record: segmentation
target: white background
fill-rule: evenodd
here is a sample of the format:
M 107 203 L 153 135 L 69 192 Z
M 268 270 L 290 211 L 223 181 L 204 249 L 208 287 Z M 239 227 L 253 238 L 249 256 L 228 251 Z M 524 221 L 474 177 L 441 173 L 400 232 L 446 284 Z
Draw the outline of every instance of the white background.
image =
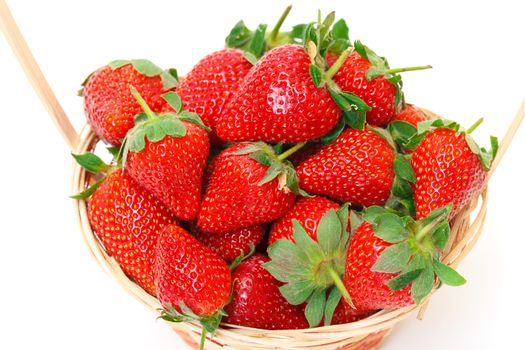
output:
M 68 149 L 46 114 L 4 40 L 0 37 L 0 205 L 0 295 L 1 349 L 186 349 L 181 340 L 163 323 L 155 321 L 155 315 L 129 296 L 98 267 L 85 248 L 75 221 L 70 199 L 71 161 Z M 468 125 L 481 116 L 487 120 L 474 134 L 478 141 L 487 145 L 489 133 L 502 137 L 525 94 L 525 80 L 522 12 L 517 1 L 485 2 L 347 1 L 295 1 L 288 23 L 314 20 L 318 6 L 326 12 L 334 9 L 349 22 L 351 38 L 359 38 L 379 53 L 388 57 L 392 66 L 433 64 L 434 70 L 404 74 L 405 92 L 408 100 Z M 98 67 L 116 58 L 149 58 L 164 67 L 176 67 L 183 73 L 207 53 L 221 48 L 225 36 L 232 25 L 242 17 L 252 27 L 261 22 L 273 24 L 287 3 L 279 1 L 192 1 L 120 1 L 9 1 L 12 11 L 58 97 L 77 129 L 84 123 L 81 101 L 75 94 L 85 76 Z M 523 226 L 525 125 L 519 132 L 491 183 L 489 212 L 484 232 L 476 247 L 460 267 L 460 271 L 468 280 L 468 285 L 458 288 L 443 288 L 433 299 L 423 322 L 411 319 L 399 325 L 385 343 L 383 349 L 490 349 L 504 347 L 517 348 L 522 339 L 521 320 L 515 316 L 525 313 L 523 298 L 523 252 L 525 233 Z

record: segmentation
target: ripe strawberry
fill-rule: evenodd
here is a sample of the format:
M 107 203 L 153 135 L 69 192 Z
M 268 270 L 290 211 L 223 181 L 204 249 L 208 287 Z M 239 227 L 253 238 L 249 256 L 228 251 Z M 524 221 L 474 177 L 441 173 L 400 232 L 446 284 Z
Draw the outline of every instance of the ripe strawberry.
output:
M 342 299 L 337 306 L 335 310 L 330 324 L 333 325 L 344 324 L 349 323 L 356 322 L 363 319 L 369 317 L 377 311 L 367 311 L 357 310 L 350 306 Z
M 288 303 L 279 292 L 279 288 L 282 284 L 277 281 L 262 265 L 270 260 L 261 254 L 257 254 L 240 263 L 233 273 L 232 278 L 234 282 L 233 287 L 233 296 L 231 302 L 226 306 L 225 310 L 228 315 L 225 320 L 226 322 L 239 325 L 264 329 L 301 329 L 308 328 L 308 323 L 304 315 L 302 306 L 295 306 Z
M 279 220 L 275 221 L 270 232 L 268 245 L 270 245 L 281 239 L 287 239 L 293 241 L 293 224 L 292 220 L 296 220 L 305 228 L 306 232 L 312 239 L 317 240 L 316 233 L 318 225 L 322 218 L 328 210 L 332 209 L 336 210 L 340 208 L 340 205 L 323 197 L 315 196 L 316 197 L 305 198 L 301 198 L 297 201 L 292 209 L 283 217 Z
M 293 206 L 295 196 L 286 185 L 288 179 L 293 178 L 295 174 L 282 173 L 291 170 L 285 167 L 279 168 L 282 164 L 275 160 L 278 164 L 273 167 L 264 164 L 254 159 L 258 156 L 270 157 L 265 152 L 272 152 L 267 145 L 249 144 L 237 144 L 226 149 L 215 158 L 213 170 L 201 207 L 198 218 L 198 227 L 205 232 L 214 233 L 225 233 L 272 221 L 281 217 Z M 265 151 L 259 150 L 261 146 Z
M 135 87 L 154 111 L 161 111 L 166 105 L 166 101 L 160 96 L 165 92 L 172 91 L 177 83 L 175 78 L 165 71 L 146 60 L 117 60 L 91 74 L 87 79 L 81 92 L 84 98 L 84 107 L 87 120 L 97 135 L 106 142 L 119 147 L 126 134 L 134 125 L 134 116 L 142 111 L 141 107 L 133 97 L 129 89 L 130 85 Z
M 347 253 L 344 283 L 352 298 L 352 302 L 358 310 L 371 310 L 398 308 L 421 302 L 434 288 L 436 277 L 444 283 L 455 286 L 465 283 L 465 279 L 452 269 L 439 261 L 441 251 L 447 244 L 450 228 L 447 220 L 452 207 L 448 206 L 434 211 L 426 218 L 416 222 L 409 216 L 402 218 L 380 207 L 369 207 L 365 213 L 365 221 L 357 229 L 351 239 Z
M 341 111 L 331 97 L 327 87 L 316 87 L 309 73 L 310 59 L 302 46 L 296 45 L 285 45 L 276 48 L 265 54 L 255 65 L 247 76 L 237 92 L 226 106 L 224 112 L 215 126 L 218 137 L 226 141 L 251 141 L 260 140 L 268 142 L 284 142 L 293 143 L 311 140 L 319 137 L 330 131 L 337 123 L 341 115 Z
M 224 313 L 222 309 L 228 301 L 231 290 L 231 274 L 228 266 L 218 255 L 205 246 L 183 229 L 176 225 L 168 225 L 160 233 L 157 244 L 154 270 L 155 282 L 157 289 L 157 296 L 164 309 L 161 315 L 163 319 L 173 322 L 183 322 L 191 320 L 198 320 L 203 326 L 200 349 L 203 349 L 206 333 L 213 334 L 218 326 Z
M 176 223 L 175 219 L 166 207 L 135 182 L 124 169 L 115 169 L 104 179 L 96 183 L 93 187 L 74 197 L 78 199 L 87 199 L 93 191 L 89 201 L 88 216 L 91 227 L 103 245 L 105 250 L 119 265 L 125 273 L 149 293 L 156 295 L 153 274 L 154 251 L 159 231 L 166 225 Z M 74 155 L 78 162 L 92 172 L 98 172 L 111 170 L 100 159 L 92 154 Z M 99 164 L 93 168 L 88 165 Z M 96 161 L 90 163 L 90 159 Z
M 228 300 L 231 286 L 231 276 L 228 266 L 218 255 L 205 246 L 183 229 L 176 225 L 167 225 L 160 233 L 157 244 L 154 271 L 158 298 L 165 309 L 170 305 L 179 311 L 182 302 L 197 315 L 202 316 L 212 315 L 225 305 Z
M 308 144 L 303 148 L 297 152 L 291 155 L 288 159 L 292 164 L 296 167 L 304 161 L 312 156 L 320 150 L 324 145 L 323 143 L 314 143 L 312 144 Z
M 428 120 L 429 118 L 425 113 L 425 112 L 416 106 L 410 104 L 406 104 L 405 108 L 398 113 L 394 116 L 393 120 L 404 121 L 412 125 L 417 127 L 417 123 Z
M 242 254 L 246 256 L 250 251 L 251 247 L 257 247 L 264 237 L 265 229 L 264 225 L 258 225 L 222 234 L 211 234 L 203 232 L 196 227 L 192 231 L 193 235 L 202 243 L 218 254 L 220 257 L 226 261 L 232 261 Z
M 162 201 L 172 212 L 176 217 L 185 220 L 193 220 L 198 212 L 201 196 L 201 184 L 204 168 L 208 155 L 210 146 L 208 137 L 204 126 L 197 115 L 181 110 L 181 101 L 175 93 L 164 95 L 173 105 L 176 113 L 167 113 L 156 116 L 134 89 L 133 93 L 143 107 L 145 113 L 139 115 L 141 119 L 137 124 L 128 134 L 124 148 L 125 167 L 136 181 Z
M 252 68 L 252 64 L 244 57 L 244 53 L 240 50 L 234 49 L 223 49 L 207 56 L 203 59 L 186 75 L 185 79 L 181 82 L 177 91 L 183 102 L 184 108 L 190 112 L 197 113 L 206 125 L 211 128 L 210 138 L 213 144 L 218 142 L 215 132 L 215 125 L 221 114 L 225 105 L 232 94 L 236 92 L 247 73 Z
M 381 126 L 390 122 L 394 117 L 398 108 L 401 106 L 404 100 L 401 89 L 402 85 L 401 78 L 397 73 L 407 71 L 431 68 L 430 66 L 390 69 L 388 63 L 384 58 L 380 57 L 367 47 L 357 41 L 354 43 L 355 51 L 350 54 L 336 74 L 333 79 L 343 91 L 353 93 L 363 100 L 372 109 L 366 113 L 366 119 L 368 123 Z M 335 59 L 329 55 L 327 58 L 330 63 Z
M 314 155 L 306 160 L 297 167 L 297 173 L 302 188 L 309 192 L 334 198 L 343 201 L 348 201 L 355 205 L 371 206 L 384 204 L 389 197 L 394 177 L 393 163 L 395 158 L 395 152 L 386 140 L 369 130 L 347 129 L 337 139 L 323 148 Z
M 452 218 L 473 198 L 480 194 L 486 183 L 489 165 L 497 149 L 497 140 L 493 139 L 493 155 L 477 146 L 473 140 L 469 140 L 470 136 L 457 131 L 458 126 L 454 124 L 449 128 L 438 128 L 428 133 L 417 146 L 412 155 L 411 163 L 416 176 L 416 181 L 413 187 L 417 218 L 422 218 L 435 209 L 450 204 L 454 206 L 451 214 Z M 443 124 L 443 120 L 436 123 Z

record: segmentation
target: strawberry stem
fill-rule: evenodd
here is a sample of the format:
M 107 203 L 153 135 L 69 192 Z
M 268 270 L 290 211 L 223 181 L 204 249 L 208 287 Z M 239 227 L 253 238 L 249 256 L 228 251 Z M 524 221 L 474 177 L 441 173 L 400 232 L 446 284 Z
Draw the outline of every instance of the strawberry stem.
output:
M 150 108 L 146 102 L 139 93 L 134 86 L 130 86 L 130 91 L 141 107 L 150 120 L 158 118 L 155 114 Z
M 340 292 L 342 296 L 345 300 L 351 307 L 355 309 L 355 307 L 353 304 L 352 299 L 349 293 L 340 277 L 336 271 L 331 266 L 327 268 L 327 270 L 332 278 L 333 281 L 335 286 Z
M 417 233 L 415 237 L 416 241 L 419 242 L 428 234 L 433 231 L 436 226 L 439 225 L 448 214 L 449 213 L 444 213 L 437 217 L 427 225 L 425 226 L 418 232 Z
M 306 143 L 305 142 L 302 142 L 298 143 L 289 149 L 277 156 L 277 158 L 279 161 L 283 161 L 284 160 L 291 155 L 303 147 Z
M 466 131 L 467 134 L 471 134 L 484 120 L 484 118 L 479 118 L 473 125 L 469 127 Z
M 280 30 L 282 25 L 290 12 L 292 8 L 292 5 L 288 5 L 277 22 L 275 26 L 272 30 L 268 38 L 268 47 L 273 48 L 275 44 Z
M 204 345 L 206 340 L 206 333 L 207 335 L 206 328 L 204 327 L 202 327 L 202 331 L 199 346 L 199 350 L 203 350 L 204 349 Z
M 430 65 L 425 65 L 427 66 L 422 66 L 408 67 L 391 69 L 387 70 L 387 73 L 395 74 L 398 73 L 410 71 L 413 71 L 430 69 L 433 67 Z
M 353 50 L 354 49 L 350 47 L 341 53 L 341 54 L 336 61 L 326 72 L 324 76 L 324 78 L 325 82 L 331 80 L 333 77 L 338 71 L 344 63 L 350 54 Z

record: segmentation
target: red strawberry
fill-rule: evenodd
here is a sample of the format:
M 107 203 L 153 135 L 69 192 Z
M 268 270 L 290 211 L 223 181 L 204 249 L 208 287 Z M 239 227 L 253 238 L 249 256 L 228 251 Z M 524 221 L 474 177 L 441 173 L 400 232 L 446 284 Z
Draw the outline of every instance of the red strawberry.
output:
M 346 260 L 344 283 L 352 298 L 352 302 L 358 310 L 371 310 L 399 308 L 421 302 L 434 288 L 436 277 L 444 283 L 455 286 L 464 284 L 465 280 L 455 271 L 439 261 L 441 252 L 447 244 L 450 229 L 448 219 L 452 207 L 448 206 L 434 211 L 426 218 L 416 222 L 410 216 L 400 217 L 380 207 L 370 207 L 365 211 L 364 222 L 357 228 L 349 244 Z
M 308 323 L 304 315 L 302 306 L 294 306 L 288 303 L 279 292 L 279 288 L 282 284 L 275 279 L 270 274 L 262 265 L 270 259 L 260 254 L 257 254 L 240 263 L 233 273 L 232 278 L 234 280 L 232 301 L 226 306 L 225 310 L 228 315 L 225 320 L 226 322 L 239 325 L 264 329 L 301 329 L 308 328 Z
M 491 157 L 485 150 L 481 149 L 472 141 L 468 142 L 469 136 L 462 133 L 458 133 L 456 129 L 439 128 L 428 133 L 413 151 L 411 163 L 417 179 L 413 187 L 417 218 L 424 218 L 431 210 L 453 203 L 452 218 L 473 198 L 479 195 L 485 186 Z M 485 165 L 479 155 L 487 155 Z
M 169 310 L 170 306 L 179 311 L 184 311 L 181 302 L 198 316 L 209 316 L 218 312 L 228 301 L 232 282 L 230 271 L 227 265 L 219 256 L 177 225 L 168 225 L 160 233 L 157 244 L 154 273 L 158 299 L 164 308 Z
M 251 246 L 256 247 L 263 239 L 265 231 L 265 227 L 262 225 L 258 225 L 222 234 L 211 234 L 203 232 L 195 227 L 192 233 L 200 242 L 208 247 L 215 252 L 222 258 L 227 261 L 232 261 L 242 254 L 247 255 L 250 251 Z
M 218 140 L 215 134 L 215 125 L 221 114 L 225 105 L 232 94 L 236 92 L 247 73 L 252 68 L 252 64 L 248 62 L 244 55 L 243 51 L 235 49 L 223 49 L 207 56 L 203 59 L 189 72 L 181 83 L 177 91 L 181 98 L 184 106 L 186 110 L 198 114 L 206 125 L 212 129 L 210 136 L 212 143 L 216 143 Z
M 255 65 L 247 76 L 237 92 L 227 105 L 216 126 L 217 135 L 224 141 L 249 141 L 260 140 L 270 142 L 285 142 L 292 143 L 306 141 L 320 137 L 330 131 L 337 123 L 341 115 L 341 111 L 331 97 L 327 87 L 316 88 L 309 72 L 310 60 L 303 47 L 298 45 L 285 45 L 276 48 L 265 54 Z
M 312 156 L 320 150 L 324 145 L 323 143 L 313 143 L 312 145 L 308 144 L 303 148 L 289 157 L 288 160 L 296 167 L 301 163 Z
M 141 187 L 131 178 L 125 170 L 115 169 L 94 192 L 89 202 L 88 216 L 91 227 L 102 243 L 106 251 L 120 266 L 124 272 L 134 280 L 149 293 L 155 295 L 155 288 L 153 274 L 154 253 L 159 231 L 166 225 L 175 223 L 175 220 L 167 208 Z
M 403 110 L 396 114 L 393 120 L 404 121 L 415 126 L 420 122 L 428 120 L 429 118 L 422 109 L 410 104 L 406 104 L 405 108 Z
M 133 178 L 146 189 L 160 199 L 172 212 L 176 217 L 185 220 L 191 220 L 196 217 L 199 207 L 201 196 L 201 184 L 204 168 L 208 155 L 210 146 L 207 134 L 199 118 L 194 114 L 180 110 L 180 101 L 175 93 L 171 93 L 165 97 L 173 100 L 174 108 L 178 114 L 168 113 L 158 116 L 152 112 L 135 90 L 134 95 L 140 100 L 145 112 L 141 121 L 128 133 L 124 150 L 126 159 L 125 166 Z
M 367 311 L 357 310 L 350 306 L 342 299 L 337 306 L 334 312 L 331 322 L 332 325 L 344 324 L 349 323 L 356 322 L 363 319 L 369 317 L 377 311 Z
M 134 86 L 154 111 L 160 111 L 167 105 L 165 100 L 160 96 L 165 92 L 173 90 L 177 82 L 175 78 L 152 63 L 146 60 L 133 60 L 129 61 L 120 60 L 112 62 L 107 66 L 101 68 L 90 75 L 87 79 L 81 92 L 84 98 L 84 107 L 87 120 L 97 135 L 110 144 L 120 146 L 126 134 L 134 125 L 134 116 L 143 110 L 129 91 L 129 87 Z
M 393 163 L 395 158 L 395 152 L 386 140 L 369 130 L 347 129 L 337 139 L 320 150 L 297 167 L 297 173 L 302 188 L 309 192 L 327 196 L 343 201 L 348 201 L 355 205 L 371 206 L 384 204 L 389 197 L 394 177 Z
M 366 119 L 368 123 L 381 126 L 387 124 L 394 118 L 397 109 L 401 104 L 403 100 L 403 96 L 401 90 L 402 85 L 400 76 L 396 73 L 412 70 L 432 68 L 430 66 L 403 68 L 399 69 L 390 69 L 387 62 L 384 58 L 380 57 L 367 47 L 357 41 L 355 43 L 355 51 L 348 57 L 335 75 L 333 79 L 343 91 L 353 93 L 363 100 L 372 109 L 366 113 Z M 328 61 L 335 61 L 328 55 Z
M 270 180 L 265 176 L 269 170 L 269 166 L 261 163 L 251 157 L 257 154 L 262 154 L 257 145 L 253 144 L 239 144 L 227 148 L 215 158 L 213 170 L 201 207 L 198 219 L 198 225 L 201 230 L 211 233 L 224 233 L 272 221 L 281 217 L 293 206 L 295 195 L 285 186 L 280 184 L 279 178 L 280 171 L 274 173 Z M 247 152 L 255 152 L 248 155 Z
M 293 225 L 292 220 L 296 220 L 305 228 L 306 232 L 312 239 L 317 240 L 316 233 L 318 224 L 326 212 L 331 209 L 336 210 L 340 208 L 339 204 L 319 196 L 308 198 L 300 198 L 289 212 L 283 217 L 274 223 L 270 232 L 268 245 L 270 245 L 281 239 L 287 239 L 293 241 Z

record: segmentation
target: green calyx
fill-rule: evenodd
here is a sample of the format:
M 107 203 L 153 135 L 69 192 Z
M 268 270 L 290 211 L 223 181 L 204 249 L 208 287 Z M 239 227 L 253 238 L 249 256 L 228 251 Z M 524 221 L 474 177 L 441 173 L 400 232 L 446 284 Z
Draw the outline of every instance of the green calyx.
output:
M 160 114 L 153 112 L 142 97 L 132 85 L 130 88 L 131 92 L 144 111 L 135 115 L 135 125 L 127 134 L 122 147 L 122 151 L 123 165 L 126 161 L 128 152 L 140 152 L 145 148 L 146 142 L 146 138 L 151 142 L 159 142 L 167 136 L 176 137 L 182 137 L 186 135 L 186 128 L 181 121 L 183 120 L 191 122 L 201 127 L 207 131 L 211 130 L 205 125 L 197 114 L 183 110 L 181 98 L 174 92 L 170 92 L 166 93 L 162 96 L 175 111 L 175 113 L 171 112 Z
M 411 150 L 415 149 L 418 145 L 428 133 L 437 128 L 446 128 L 455 131 L 458 136 L 463 135 L 472 152 L 478 156 L 484 168 L 488 171 L 492 162 L 496 155 L 499 146 L 497 137 L 491 135 L 490 140 L 491 147 L 488 149 L 481 147 L 476 143 L 470 134 L 483 122 L 483 118 L 480 118 L 470 127 L 467 130 L 463 131 L 458 123 L 454 121 L 443 119 L 432 119 L 418 123 L 417 127 L 403 121 L 394 121 L 389 124 L 388 129 L 397 145 L 403 148 Z
M 70 196 L 71 199 L 84 200 L 90 197 L 100 186 L 105 180 L 108 174 L 110 173 L 120 166 L 118 155 L 118 150 L 115 156 L 115 150 L 119 149 L 110 147 L 108 151 L 114 158 L 116 166 L 105 163 L 102 159 L 93 153 L 77 154 L 70 153 L 77 163 L 88 172 L 97 175 L 101 175 L 98 180 L 93 183 L 85 190 L 79 193 Z
M 253 143 L 247 143 L 246 147 L 234 152 L 238 155 L 249 155 L 249 157 L 262 164 L 267 166 L 268 168 L 265 174 L 258 184 L 261 186 L 277 178 L 279 185 L 279 189 L 287 192 L 291 192 L 298 195 L 309 197 L 310 195 L 299 187 L 299 181 L 295 170 L 292 163 L 285 159 L 303 147 L 306 143 L 299 143 L 291 147 L 285 151 L 279 154 L 276 152 L 281 150 L 283 144 L 277 144 L 274 148 L 263 142 L 255 142 Z
M 148 77 L 152 77 L 159 76 L 163 84 L 163 89 L 168 90 L 178 86 L 178 78 L 177 71 L 173 69 L 164 70 L 156 65 L 150 61 L 145 59 L 135 59 L 133 60 L 115 60 L 109 63 L 109 66 L 114 70 L 119 68 L 128 64 L 132 65 L 136 71 Z
M 226 36 L 225 43 L 227 48 L 237 48 L 243 50 L 245 53 L 245 57 L 250 63 L 255 64 L 260 57 L 267 51 L 278 46 L 293 42 L 292 33 L 282 32 L 280 30 L 292 7 L 290 4 L 285 10 L 280 17 L 275 26 L 268 34 L 267 31 L 267 24 L 261 24 L 253 31 L 248 28 L 242 20 L 237 23 L 232 29 L 227 37 Z
M 179 305 L 181 312 L 179 312 L 171 305 L 167 305 L 165 309 L 160 309 L 160 315 L 158 318 L 162 319 L 168 322 L 173 322 L 177 323 L 182 322 L 187 322 L 198 321 L 202 327 L 202 332 L 199 346 L 199 350 L 203 350 L 207 334 L 213 336 L 216 330 L 219 326 L 223 316 L 227 316 L 223 309 L 220 309 L 212 315 L 206 316 L 197 316 L 182 300 Z
M 431 292 L 434 288 L 436 280 L 452 286 L 458 286 L 466 283 L 465 279 L 452 268 L 440 262 L 440 256 L 449 239 L 450 229 L 448 217 L 452 209 L 452 204 L 432 211 L 426 218 L 416 221 L 410 216 L 402 217 L 385 208 L 375 206 L 367 208 L 364 212 L 363 219 L 372 225 L 375 235 L 379 238 L 392 244 L 383 251 L 373 266 L 371 271 L 386 273 L 399 274 L 386 283 L 392 291 L 397 291 L 411 284 L 411 294 L 416 305 L 422 302 Z
M 346 254 L 350 235 L 347 229 L 349 212 L 347 203 L 337 211 L 331 209 L 324 215 L 318 225 L 316 233 L 317 241 L 311 238 L 306 232 L 304 228 L 297 220 L 293 220 L 293 237 L 295 242 L 284 239 L 279 240 L 268 248 L 268 255 L 272 260 L 263 265 L 276 279 L 284 283 L 280 288 L 280 292 L 287 301 L 295 306 L 306 302 L 305 315 L 311 328 L 317 326 L 324 317 L 325 325 L 330 324 L 335 308 L 342 297 L 352 306 L 351 298 L 342 281 L 345 266 Z
M 403 87 L 401 76 L 397 73 L 412 71 L 423 70 L 433 68 L 430 65 L 391 69 L 386 58 L 378 56 L 377 54 L 358 40 L 354 42 L 355 51 L 362 57 L 368 61 L 372 66 L 365 74 L 366 79 L 369 80 L 382 76 L 396 87 L 395 104 L 398 111 L 400 107 L 404 107 L 405 103 L 404 95 L 402 91 L 402 85 Z

